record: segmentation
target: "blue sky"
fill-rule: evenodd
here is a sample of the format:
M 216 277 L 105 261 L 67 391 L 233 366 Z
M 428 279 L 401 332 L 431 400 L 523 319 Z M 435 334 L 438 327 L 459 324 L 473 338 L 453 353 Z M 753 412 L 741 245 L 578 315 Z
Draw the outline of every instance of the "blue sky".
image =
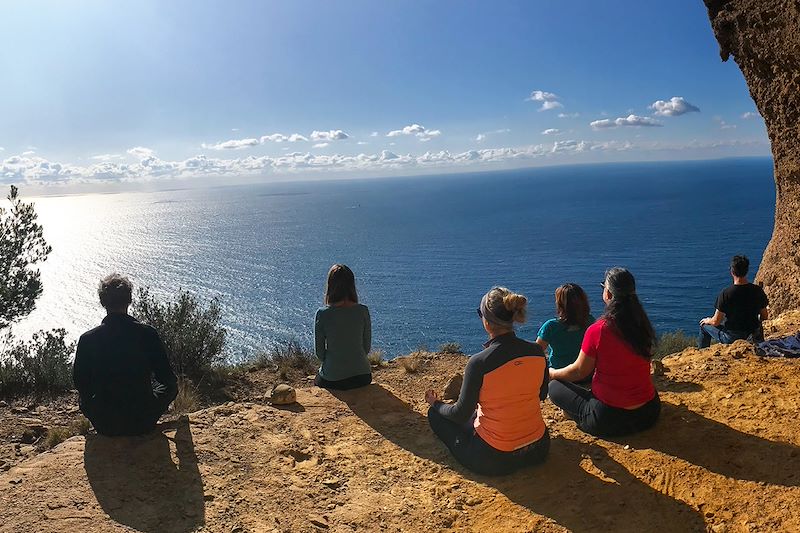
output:
M 334 175 L 389 175 L 607 161 L 709 158 L 737 155 L 770 155 L 765 129 L 734 62 L 722 63 L 702 2 L 582 1 L 539 1 L 489 2 L 426 0 L 411 1 L 171 2 L 51 1 L 26 0 L 0 6 L 5 31 L 0 34 L 0 148 L 0 180 L 98 189 L 111 184 L 212 178 L 229 182 Z

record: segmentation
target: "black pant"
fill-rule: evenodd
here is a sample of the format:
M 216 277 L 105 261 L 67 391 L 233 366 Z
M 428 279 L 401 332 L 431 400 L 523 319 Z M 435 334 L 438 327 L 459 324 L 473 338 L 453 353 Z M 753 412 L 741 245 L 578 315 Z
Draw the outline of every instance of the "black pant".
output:
M 654 425 L 660 415 L 660 401 L 657 391 L 654 398 L 639 408 L 631 410 L 616 408 L 605 404 L 593 396 L 592 392 L 573 383 L 555 380 L 549 383 L 549 397 L 553 403 L 574 419 L 581 430 L 592 435 L 600 437 L 608 437 L 619 436 L 638 432 L 649 428 Z
M 475 415 L 466 423 L 462 425 L 443 417 L 432 406 L 428 412 L 428 420 L 433 431 L 442 442 L 446 445 L 458 462 L 470 470 L 479 474 L 490 476 L 503 475 L 509 474 L 526 466 L 538 464 L 544 461 L 548 455 L 550 444 L 549 432 L 545 429 L 545 434 L 537 441 L 518 450 L 507 452 L 497 450 L 483 440 L 476 432 L 473 426 Z
M 146 402 L 135 406 L 127 406 L 116 408 L 100 401 L 92 400 L 81 401 L 80 407 L 85 416 L 89 419 L 98 434 L 109 436 L 128 436 L 143 435 L 153 431 L 159 419 L 166 411 L 174 396 L 159 398 L 148 398 Z
M 342 380 L 330 381 L 323 378 L 318 374 L 317 374 L 314 381 L 314 384 L 319 387 L 335 390 L 348 390 L 363 387 L 368 385 L 372 382 L 372 378 L 371 374 L 364 374 L 350 377 Z

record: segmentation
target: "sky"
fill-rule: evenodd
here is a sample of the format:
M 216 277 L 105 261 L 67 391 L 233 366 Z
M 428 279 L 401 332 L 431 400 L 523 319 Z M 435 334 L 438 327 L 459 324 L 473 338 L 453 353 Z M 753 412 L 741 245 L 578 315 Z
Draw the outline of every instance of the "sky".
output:
M 544 165 L 623 161 L 698 159 L 771 154 L 766 131 L 735 62 L 722 63 L 702 1 L 675 0 L 664 2 L 575 0 L 568 2 L 533 0 L 488 2 L 446 0 L 236 1 L 21 1 L 0 3 L 4 30 L 0 35 L 0 182 L 59 189 L 97 190 L 141 184 L 222 183 L 345 176 L 377 176 L 486 170 Z

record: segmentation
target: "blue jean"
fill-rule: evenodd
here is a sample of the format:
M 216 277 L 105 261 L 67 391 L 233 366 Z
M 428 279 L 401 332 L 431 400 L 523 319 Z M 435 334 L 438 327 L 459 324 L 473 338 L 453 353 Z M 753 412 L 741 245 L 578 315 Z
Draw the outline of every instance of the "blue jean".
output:
M 728 330 L 723 327 L 717 327 L 706 324 L 702 324 L 700 327 L 700 337 L 698 343 L 698 348 L 706 348 L 710 346 L 712 338 L 723 344 L 731 344 L 737 340 L 745 339 L 751 334 L 749 333 L 731 331 L 733 330 Z

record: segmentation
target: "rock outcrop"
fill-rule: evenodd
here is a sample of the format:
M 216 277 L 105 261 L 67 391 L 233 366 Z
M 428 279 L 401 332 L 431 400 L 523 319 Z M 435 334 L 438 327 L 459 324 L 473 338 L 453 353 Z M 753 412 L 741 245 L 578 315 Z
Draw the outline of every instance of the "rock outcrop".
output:
M 732 56 L 742 71 L 758 109 L 765 121 L 772 146 L 776 187 L 776 208 L 774 230 L 756 279 L 762 283 L 770 298 L 773 313 L 800 307 L 800 176 L 800 3 L 796 0 L 705 0 L 714 33 L 720 45 L 720 52 L 723 62 Z

